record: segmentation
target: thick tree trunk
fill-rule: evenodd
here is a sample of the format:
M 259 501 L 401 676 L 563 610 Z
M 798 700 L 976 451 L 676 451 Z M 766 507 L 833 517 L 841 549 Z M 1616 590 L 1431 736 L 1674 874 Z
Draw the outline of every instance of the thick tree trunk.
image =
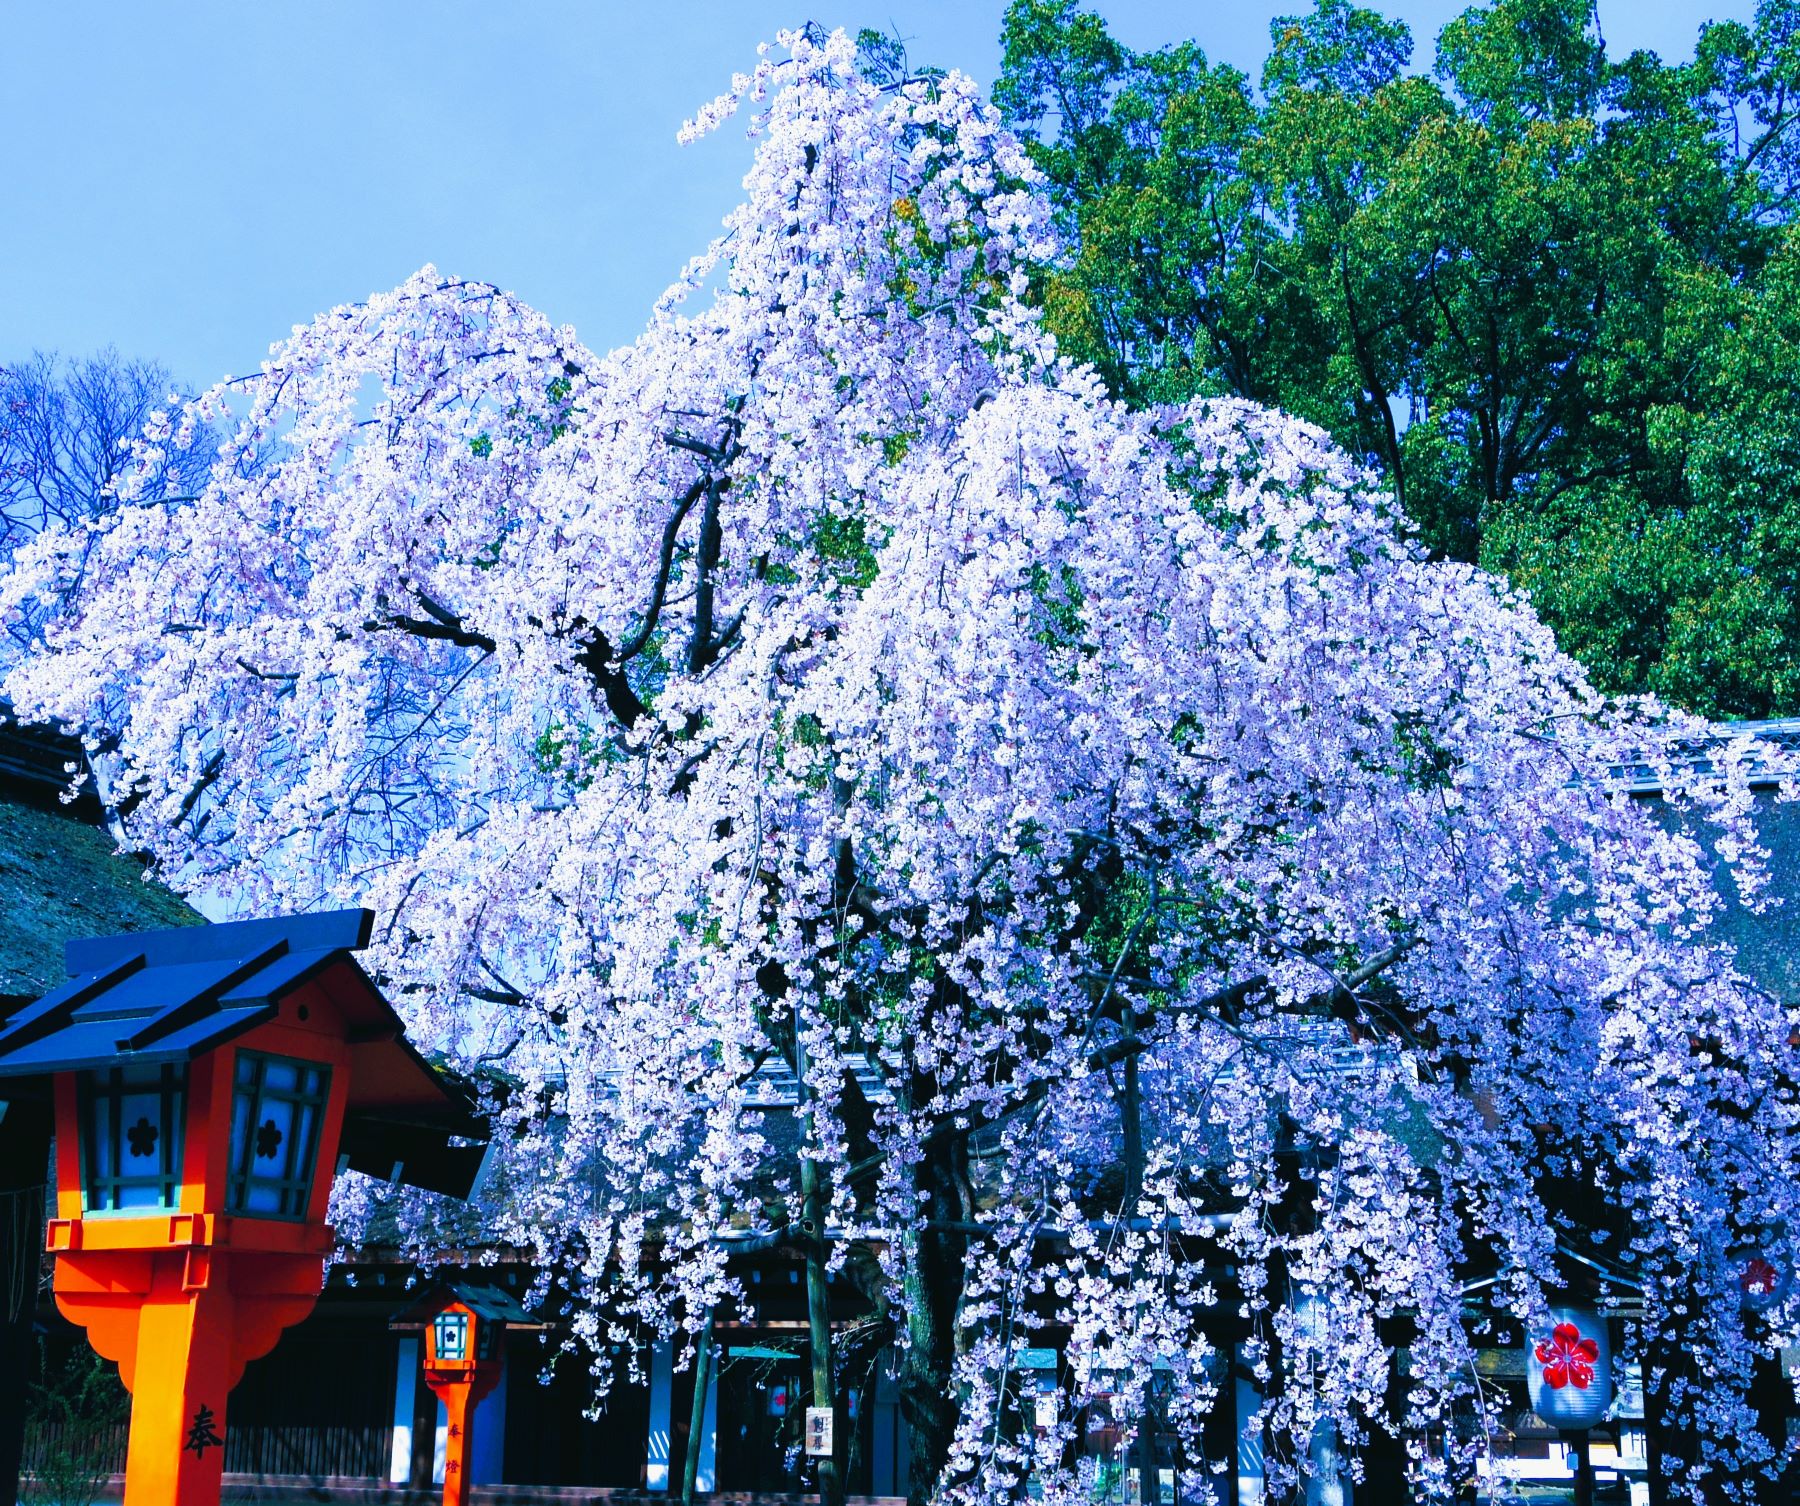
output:
M 951 1393 L 955 1356 L 955 1324 L 961 1296 L 967 1237 L 940 1226 L 957 1220 L 962 1210 L 954 1165 L 962 1146 L 955 1142 L 932 1147 L 918 1171 L 920 1190 L 931 1194 L 924 1205 L 938 1227 L 907 1235 L 906 1317 L 910 1346 L 904 1355 L 899 1379 L 901 1412 L 909 1428 L 909 1504 L 922 1506 L 931 1499 L 946 1464 L 957 1414 Z
M 43 1250 L 42 1224 L 52 1123 L 48 1104 L 13 1100 L 0 1120 L 0 1506 L 16 1506 L 29 1387 L 37 1368 L 32 1338 Z

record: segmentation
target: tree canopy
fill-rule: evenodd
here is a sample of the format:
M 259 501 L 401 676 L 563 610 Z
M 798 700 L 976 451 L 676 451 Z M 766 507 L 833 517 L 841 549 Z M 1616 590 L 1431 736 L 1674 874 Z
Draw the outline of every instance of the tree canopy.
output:
M 1403 532 L 1394 498 L 1319 428 L 1233 395 L 1127 407 L 1059 348 L 1022 296 L 1052 249 L 1043 180 L 968 78 L 863 74 L 847 36 L 789 33 L 695 128 L 752 104 L 761 138 L 743 205 L 630 347 L 601 356 L 497 288 L 432 272 L 299 329 L 254 377 L 153 421 L 118 510 L 48 532 L 18 553 L 0 611 L 54 614 L 3 688 L 23 715 L 58 719 L 87 738 L 130 835 L 180 883 L 272 909 L 357 899 L 377 909 L 376 964 L 422 1040 L 493 1079 L 507 1162 L 496 1227 L 564 1288 L 602 1379 L 612 1344 L 703 1330 L 712 1310 L 754 1301 L 726 1264 L 732 1239 L 793 1237 L 833 1267 L 859 1261 L 900 1367 L 919 1499 L 1087 1501 L 1072 1446 L 1082 1407 L 1113 1393 L 1128 1426 L 1149 1409 L 1197 1455 L 1231 1332 L 1256 1356 L 1271 1493 L 1301 1489 L 1328 1433 L 1354 1452 L 1388 1428 L 1454 1439 L 1486 1317 L 1534 1314 L 1582 1260 L 1628 1270 L 1645 1292 L 1635 1352 L 1669 1357 L 1695 1466 L 1742 1481 L 1771 1457 L 1744 1399 L 1755 1358 L 1796 1335 L 1792 1304 L 1747 1322 L 1733 1253 L 1796 1221 L 1796 1027 L 1705 936 L 1719 859 L 1753 897 L 1763 873 L 1750 816 L 1750 767 L 1786 767 L 1745 738 L 1685 758 L 1701 722 L 1600 695 L 1527 606 L 1466 564 L 1427 558 Z M 1022 1412 L 1024 1351 L 1053 1324 L 1064 1354 L 1055 1422 Z M 1697 835 L 1666 832 L 1624 794 L 1629 769 L 1647 761 L 1695 817 Z M 772 1062 L 799 1079 L 798 1145 L 749 1104 L 750 1082 Z M 226 427 L 197 498 L 167 496 L 166 461 L 215 422 Z M 1413 1452 L 1420 1490 L 1444 1496 L 1475 1467 L 1476 1441 Z M 1411 1332 L 1400 1416 L 1388 1411 L 1394 1320 Z M 340 1191 L 347 1222 L 379 1189 Z
M 1784 451 L 1800 428 L 1791 363 L 1796 84 L 1800 82 L 1800 17 L 1791 0 L 1761 0 L 1754 23 L 1705 26 L 1693 62 L 1672 66 L 1645 52 L 1609 62 L 1589 0 L 1497 0 L 1471 7 L 1441 32 L 1431 76 L 1408 71 L 1414 43 L 1405 25 L 1343 0 L 1275 20 L 1260 86 L 1188 44 L 1134 54 L 1075 0 L 1015 0 L 1007 12 L 998 102 L 1044 173 L 1071 251 L 1039 272 L 1037 296 L 1065 348 L 1096 364 L 1117 396 L 1140 404 L 1227 393 L 1278 406 L 1318 425 L 1383 473 L 1433 551 L 1509 574 L 1606 690 L 1655 692 L 1707 715 L 1753 717 L 1800 711 L 1800 631 Z

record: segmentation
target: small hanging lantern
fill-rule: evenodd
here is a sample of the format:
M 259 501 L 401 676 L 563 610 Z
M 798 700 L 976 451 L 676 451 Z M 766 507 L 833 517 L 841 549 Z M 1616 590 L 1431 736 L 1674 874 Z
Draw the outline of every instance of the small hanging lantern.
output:
M 1604 1417 L 1613 1400 L 1614 1386 L 1610 1341 L 1605 1319 L 1593 1309 L 1560 1307 L 1550 1309 L 1546 1322 L 1528 1329 L 1526 1375 L 1532 1411 L 1546 1423 L 1565 1432 L 1590 1428 Z

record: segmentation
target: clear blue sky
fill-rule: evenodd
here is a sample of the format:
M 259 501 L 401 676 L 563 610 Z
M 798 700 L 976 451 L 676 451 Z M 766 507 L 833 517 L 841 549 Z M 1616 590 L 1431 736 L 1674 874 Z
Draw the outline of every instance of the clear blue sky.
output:
M 800 20 L 898 30 L 914 59 L 962 69 L 991 84 L 1003 0 L 404 0 L 83 0 L 0 0 L 0 135 L 9 162 L 0 194 L 0 362 L 40 347 L 80 353 L 106 345 L 165 362 L 179 380 L 198 386 L 256 365 L 270 343 L 320 310 L 395 284 L 422 264 L 509 287 L 600 349 L 633 337 L 653 301 L 735 201 L 749 149 L 738 127 L 686 149 L 674 143 L 679 123 L 753 61 L 755 43 Z M 1099 0 L 1117 36 L 1139 48 L 1195 36 L 1211 55 L 1254 71 L 1266 53 L 1268 16 L 1301 8 L 1294 0 Z M 1645 45 L 1669 57 L 1688 56 L 1702 18 L 1748 17 L 1753 0 L 1601 0 L 1602 24 L 1614 55 Z M 1460 5 L 1452 0 L 1388 0 L 1425 47 Z

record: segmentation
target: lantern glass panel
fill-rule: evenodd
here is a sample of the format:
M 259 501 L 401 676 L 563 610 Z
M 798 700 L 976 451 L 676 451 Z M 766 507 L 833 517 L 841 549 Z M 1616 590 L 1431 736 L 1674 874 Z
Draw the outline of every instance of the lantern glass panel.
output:
M 476 1332 L 476 1346 L 477 1358 L 481 1360 L 491 1360 L 496 1357 L 502 1324 L 488 1317 L 478 1324 Z
M 84 1139 L 84 1207 L 90 1213 L 176 1207 L 179 1196 L 187 1073 L 184 1066 L 168 1065 L 122 1066 L 80 1073 L 79 1088 Z
M 304 1219 L 311 1193 L 321 1118 L 330 1089 L 330 1069 L 326 1065 L 246 1051 L 238 1052 L 234 1086 L 227 1199 L 227 1211 L 277 1218 Z
M 468 1332 L 469 1318 L 466 1313 L 450 1311 L 439 1314 L 434 1321 L 434 1357 L 440 1361 L 461 1361 L 468 1358 Z

